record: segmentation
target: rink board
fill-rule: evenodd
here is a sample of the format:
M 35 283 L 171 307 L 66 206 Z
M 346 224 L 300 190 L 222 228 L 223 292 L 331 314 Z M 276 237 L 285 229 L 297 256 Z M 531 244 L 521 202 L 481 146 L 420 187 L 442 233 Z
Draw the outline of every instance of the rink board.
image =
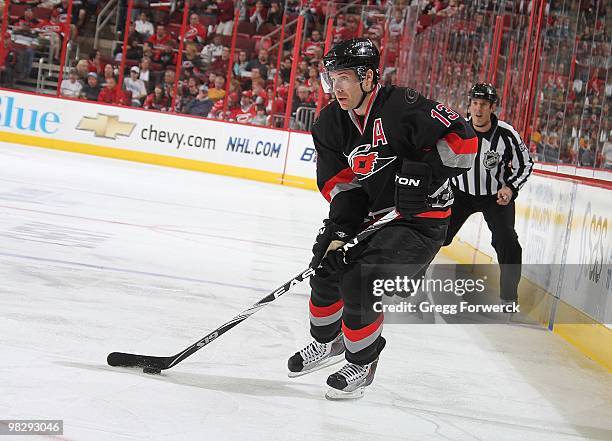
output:
M 612 277 L 610 263 L 612 259 L 612 235 L 609 227 L 612 221 L 611 191 L 606 184 L 588 185 L 577 179 L 560 179 L 534 174 L 521 192 L 516 202 L 516 228 L 523 251 L 523 275 L 519 290 L 522 307 L 535 319 L 574 345 L 590 358 L 598 362 L 612 372 L 612 297 L 611 293 Z M 460 231 L 452 246 L 441 249 L 446 255 L 464 263 L 488 263 L 496 260 L 494 250 L 490 244 L 491 235 L 482 216 L 478 214 L 471 217 Z M 550 263 L 550 273 L 530 272 L 530 265 L 541 262 Z
M 0 137 L 2 141 L 218 174 L 310 189 L 316 189 L 314 144 L 309 134 L 202 119 L 16 92 L 0 89 Z M 547 280 L 537 280 L 542 275 L 525 273 L 521 287 L 530 286 L 529 293 L 521 295 L 522 300 L 529 297 L 530 309 L 534 315 L 589 356 L 612 370 L 612 332 L 609 327 L 612 320 L 611 274 L 602 270 L 602 264 L 612 260 L 612 236 L 608 228 L 612 223 L 609 186 L 586 185 L 577 179 L 564 179 L 534 174 L 518 198 L 516 227 L 523 250 L 524 264 L 546 262 L 558 264 L 557 273 L 547 275 Z M 460 232 L 453 246 L 443 250 L 462 263 L 488 263 L 494 260 L 495 253 L 490 244 L 490 235 L 481 215 L 470 217 Z M 586 269 L 570 276 L 558 269 L 571 264 L 580 265 Z M 570 325 L 555 324 L 555 314 L 563 314 Z M 538 295 L 536 287 L 547 287 Z
M 141 162 L 208 172 L 268 182 L 281 183 L 288 149 L 288 133 L 280 130 L 233 124 L 212 120 L 145 111 L 128 108 L 0 90 L 0 137 L 3 141 Z

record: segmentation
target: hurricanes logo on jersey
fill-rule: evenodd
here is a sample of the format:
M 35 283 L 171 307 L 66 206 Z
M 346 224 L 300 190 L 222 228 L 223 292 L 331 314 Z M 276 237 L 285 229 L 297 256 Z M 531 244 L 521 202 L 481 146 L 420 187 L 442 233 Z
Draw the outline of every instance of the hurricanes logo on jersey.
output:
M 396 156 L 386 157 L 382 157 L 378 151 L 371 151 L 372 148 L 370 144 L 365 144 L 355 148 L 349 155 L 348 160 L 350 166 L 353 172 L 359 180 L 366 179 L 391 163 L 397 158 Z

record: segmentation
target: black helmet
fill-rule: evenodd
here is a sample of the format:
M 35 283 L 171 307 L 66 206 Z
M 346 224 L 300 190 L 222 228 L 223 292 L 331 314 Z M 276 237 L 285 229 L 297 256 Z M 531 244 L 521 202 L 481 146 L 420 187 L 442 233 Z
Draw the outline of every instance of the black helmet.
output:
M 362 82 L 365 78 L 368 69 L 372 69 L 374 73 L 374 83 L 378 82 L 379 75 L 380 55 L 379 51 L 371 39 L 367 38 L 355 38 L 357 39 L 346 40 L 334 46 L 323 58 L 323 65 L 325 72 L 329 72 L 346 69 L 353 69 Z
M 489 101 L 493 104 L 499 104 L 499 99 L 495 87 L 489 83 L 476 83 L 471 89 L 469 93 L 469 99 L 484 99 Z

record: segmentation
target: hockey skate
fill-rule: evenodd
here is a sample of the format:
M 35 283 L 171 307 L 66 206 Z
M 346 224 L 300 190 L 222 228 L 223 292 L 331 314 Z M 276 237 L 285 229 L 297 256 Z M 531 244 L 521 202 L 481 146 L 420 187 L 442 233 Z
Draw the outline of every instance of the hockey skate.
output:
M 316 341 L 312 341 L 309 345 L 294 354 L 288 361 L 289 377 L 298 377 L 334 364 L 342 360 L 345 349 L 343 337 L 341 332 L 334 340 L 328 343 L 320 343 Z
M 370 385 L 373 381 L 378 361 L 378 358 L 374 362 L 364 365 L 360 365 L 348 363 L 337 372 L 329 376 L 327 380 L 327 385 L 331 387 L 326 394 L 326 398 L 330 400 L 356 399 L 363 397 L 366 386 Z

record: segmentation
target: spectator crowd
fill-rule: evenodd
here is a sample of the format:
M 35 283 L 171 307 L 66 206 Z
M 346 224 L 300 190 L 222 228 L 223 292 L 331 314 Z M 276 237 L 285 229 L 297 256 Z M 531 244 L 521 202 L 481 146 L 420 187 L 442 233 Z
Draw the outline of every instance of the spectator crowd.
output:
M 494 14 L 507 13 L 525 26 L 534 0 L 514 2 L 495 0 L 370 0 L 358 2 L 311 0 L 190 0 L 188 12 L 182 0 L 154 3 L 147 0 L 119 0 L 119 19 L 97 38 L 96 20 L 109 1 L 103 0 L 39 0 L 3 0 L 10 2 L 0 52 L 0 87 L 27 88 L 28 78 L 32 89 L 39 57 L 43 56 L 45 64 L 60 65 L 63 46 L 67 45 L 62 78 L 46 91 L 70 98 L 261 125 L 281 127 L 290 100 L 291 128 L 308 129 L 314 112 L 333 98 L 323 93 L 319 80 L 328 18 L 333 18 L 333 42 L 359 36 L 371 37 L 384 52 L 382 82 L 395 82 L 398 57 L 406 32 L 417 32 L 416 37 L 424 39 L 435 24 L 447 20 L 453 31 L 447 43 L 449 54 L 433 89 L 428 69 L 424 69 L 422 81 L 436 97 L 462 109 L 465 103 L 465 83 L 477 80 L 481 66 L 471 53 L 483 50 L 482 42 L 491 37 Z M 536 114 L 529 137 L 531 150 L 541 161 L 577 163 L 584 166 L 612 167 L 610 139 L 611 129 L 609 109 L 612 89 L 609 73 L 612 61 L 610 42 L 612 5 L 601 0 L 549 0 L 546 6 L 546 26 Z M 294 46 L 297 16 L 302 13 L 305 20 L 304 38 L 294 61 Z M 515 72 L 509 101 L 519 95 Z M 505 64 L 500 63 L 498 81 L 504 79 Z M 295 83 L 290 87 L 291 71 L 295 63 Z M 427 57 L 430 52 L 424 45 L 419 56 Z M 283 20 L 285 24 L 284 42 L 280 42 Z

